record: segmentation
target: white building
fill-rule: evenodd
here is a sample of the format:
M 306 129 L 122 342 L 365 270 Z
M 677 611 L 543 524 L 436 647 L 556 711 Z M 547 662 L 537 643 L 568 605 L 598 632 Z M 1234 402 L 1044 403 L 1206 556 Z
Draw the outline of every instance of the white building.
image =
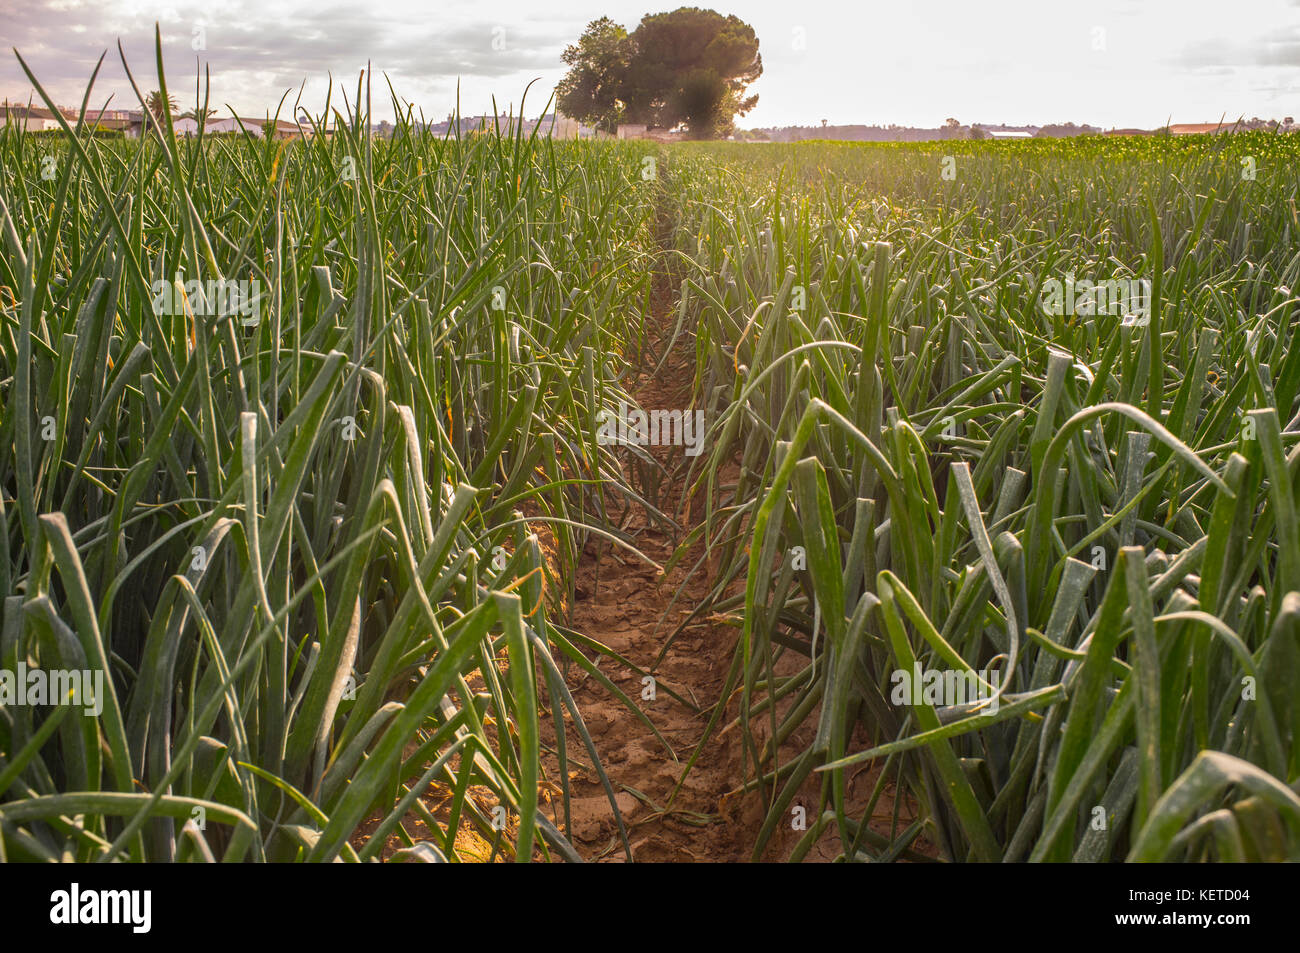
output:
M 0 128 L 8 125 L 22 128 L 30 132 L 60 129 L 61 125 L 55 115 L 46 108 L 6 103 L 0 104 Z

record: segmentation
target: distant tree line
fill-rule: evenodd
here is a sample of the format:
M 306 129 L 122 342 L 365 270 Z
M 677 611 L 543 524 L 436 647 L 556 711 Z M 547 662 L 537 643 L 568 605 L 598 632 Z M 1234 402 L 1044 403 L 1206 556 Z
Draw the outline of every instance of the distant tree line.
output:
M 1041 126 L 1005 126 L 998 124 L 963 124 L 954 118 L 949 118 L 943 125 L 932 127 L 909 127 L 896 124 L 882 125 L 849 124 L 845 125 L 795 125 L 783 127 L 766 127 L 737 133 L 736 138 L 752 139 L 759 135 L 766 141 L 799 141 L 817 139 L 839 141 L 912 142 L 943 140 L 991 138 L 993 131 L 1025 131 L 1036 137 L 1063 137 L 1101 133 L 1102 129 L 1089 125 L 1077 125 L 1071 122 Z

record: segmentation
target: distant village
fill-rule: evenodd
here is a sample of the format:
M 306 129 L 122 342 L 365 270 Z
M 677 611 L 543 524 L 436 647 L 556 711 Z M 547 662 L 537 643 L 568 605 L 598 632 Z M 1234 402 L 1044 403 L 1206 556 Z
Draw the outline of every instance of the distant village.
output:
M 1150 129 L 1101 127 L 1070 122 L 1038 126 L 985 123 L 962 124 L 953 117 L 937 127 L 911 127 L 896 125 L 832 125 L 823 120 L 819 125 L 772 127 L 738 130 L 730 139 L 753 142 L 794 142 L 810 140 L 877 142 L 910 142 L 961 139 L 1004 139 L 1055 138 L 1085 135 L 1129 136 L 1225 133 L 1264 129 L 1291 133 L 1300 129 L 1291 116 L 1280 120 L 1254 119 L 1212 123 L 1176 123 Z M 450 116 L 439 122 L 411 121 L 411 125 L 435 135 L 475 135 L 497 128 L 504 134 L 539 135 L 564 139 L 606 138 L 675 141 L 687 138 L 682 131 L 650 128 L 644 125 L 620 125 L 615 133 L 603 132 L 560 113 L 549 113 L 532 120 L 506 115 Z M 277 119 L 211 115 L 204 124 L 204 135 L 247 133 L 259 138 L 288 139 L 311 138 L 318 129 L 304 111 L 297 122 L 282 118 Z M 138 138 L 158 120 L 144 110 L 102 110 L 89 110 L 86 124 L 109 135 Z M 35 132 L 61 129 L 60 121 L 48 108 L 5 100 L 0 103 L 0 128 L 10 124 Z M 173 129 L 178 136 L 197 136 L 200 122 L 192 110 L 172 117 Z M 370 125 L 370 133 L 377 137 L 391 137 L 396 126 L 387 120 Z M 57 110 L 69 124 L 76 123 L 80 110 L 61 106 Z M 332 136 L 332 128 L 322 127 L 321 135 Z
M 539 134 L 556 138 L 588 138 L 604 136 L 566 116 L 551 113 L 532 120 L 509 116 L 451 116 L 440 122 L 412 121 L 412 125 L 438 135 L 471 135 L 497 128 L 503 133 Z M 318 125 L 304 111 L 297 122 L 282 118 L 210 115 L 204 123 L 204 135 L 248 133 L 258 138 L 288 139 L 309 138 L 317 134 Z M 103 110 L 88 110 L 86 122 L 90 128 L 127 138 L 140 138 L 147 129 L 158 125 L 158 119 L 144 110 Z M 62 125 L 58 116 L 48 108 L 6 100 L 0 103 L 0 129 L 7 125 L 22 127 L 29 132 L 40 132 L 60 129 Z M 172 128 L 178 136 L 195 136 L 199 130 L 199 122 L 194 110 L 172 115 Z M 370 125 L 371 134 L 378 137 L 391 137 L 395 128 L 393 122 L 383 121 Z M 70 126 L 78 121 L 78 108 L 58 106 L 58 112 Z M 321 135 L 332 136 L 332 126 L 321 127 Z M 617 138 L 630 138 L 624 130 Z M 638 133 L 630 137 L 643 137 Z

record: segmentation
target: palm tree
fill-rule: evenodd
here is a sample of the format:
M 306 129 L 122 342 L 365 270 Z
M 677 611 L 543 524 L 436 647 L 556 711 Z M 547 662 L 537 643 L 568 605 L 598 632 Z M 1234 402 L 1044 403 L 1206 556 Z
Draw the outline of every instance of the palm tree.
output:
M 146 99 L 146 108 L 149 115 L 147 118 L 152 118 L 157 126 L 161 128 L 163 121 L 164 108 L 167 114 L 174 114 L 177 108 L 177 104 L 174 97 L 169 95 L 164 103 L 163 96 L 159 90 L 153 90 Z
M 193 119 L 200 125 L 205 125 L 217 115 L 218 110 L 214 108 L 201 109 L 197 108 L 192 108 L 181 114 L 180 118 L 185 119 Z

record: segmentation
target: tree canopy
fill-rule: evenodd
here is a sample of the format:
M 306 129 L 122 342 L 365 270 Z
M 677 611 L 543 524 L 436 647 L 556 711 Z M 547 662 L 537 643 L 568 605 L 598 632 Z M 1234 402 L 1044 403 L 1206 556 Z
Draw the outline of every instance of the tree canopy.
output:
M 715 138 L 732 133 L 735 117 L 748 113 L 758 101 L 757 95 L 745 96 L 748 86 L 763 73 L 758 41 L 753 28 L 738 18 L 695 7 L 683 7 L 671 12 L 646 15 L 631 34 L 607 17 L 590 22 L 577 43 L 567 48 L 562 57 L 570 69 L 558 89 L 557 107 L 566 114 L 608 132 L 624 121 L 665 129 L 685 125 L 694 138 Z

